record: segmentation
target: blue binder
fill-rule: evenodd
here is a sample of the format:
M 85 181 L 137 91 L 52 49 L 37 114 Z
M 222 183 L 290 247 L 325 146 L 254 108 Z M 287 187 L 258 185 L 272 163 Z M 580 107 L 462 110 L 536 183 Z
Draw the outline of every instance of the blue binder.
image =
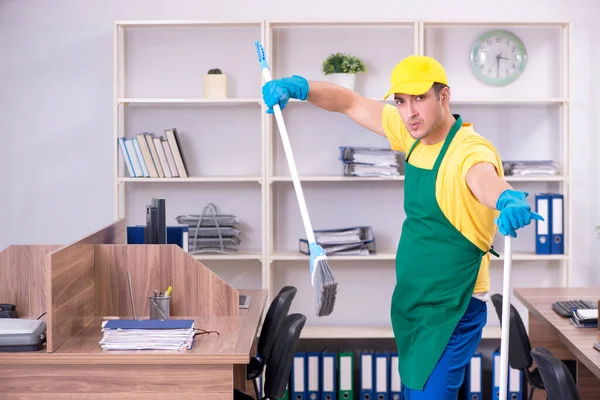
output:
M 550 231 L 551 237 L 551 254 L 564 254 L 564 194 L 556 193 L 549 194 L 551 202 L 550 208 L 551 216 L 551 227 Z
M 332 352 L 325 352 L 321 354 L 320 365 L 320 378 L 321 400 L 335 400 L 337 391 L 336 385 L 337 369 L 336 360 L 337 362 L 337 354 Z
M 389 368 L 390 376 L 390 385 L 389 394 L 390 400 L 399 400 L 403 399 L 402 392 L 401 378 L 399 374 L 399 369 L 398 353 L 394 352 L 390 354 L 390 364 Z
M 373 357 L 373 353 L 365 352 L 360 353 L 360 388 L 359 386 L 360 393 L 360 400 L 370 400 L 374 398 L 374 375 L 373 366 L 374 362 Z
M 308 397 L 306 396 L 307 384 L 306 373 L 307 369 L 306 362 L 306 353 L 302 352 L 297 352 L 294 356 L 293 363 L 291 371 L 291 390 L 292 398 L 296 400 L 308 400 Z
M 167 244 L 175 244 L 182 248 L 184 251 L 188 252 L 188 234 L 189 230 L 188 226 L 167 226 L 166 239 Z M 144 238 L 145 230 L 145 226 L 141 225 L 127 226 L 127 244 L 144 244 L 145 242 Z
M 500 384 L 500 369 L 501 359 L 499 350 L 497 350 L 493 353 L 492 362 L 492 400 L 499 400 Z
M 536 194 L 535 198 L 536 212 L 544 218 L 544 221 L 536 220 L 536 243 L 535 248 L 536 254 L 551 254 L 551 234 L 550 230 L 551 224 L 551 200 L 549 195 L 545 193 Z
M 467 400 L 482 400 L 482 355 L 480 352 L 476 352 L 472 357 L 467 367 L 466 386 Z
M 321 391 L 320 386 L 320 364 L 321 354 L 318 352 L 307 352 L 306 355 L 306 382 L 307 380 L 306 389 L 306 394 L 308 399 L 311 400 L 319 399 Z
M 390 358 L 389 353 L 374 353 L 374 379 L 375 383 L 374 388 L 375 398 L 378 400 L 388 400 L 389 388 L 389 370 Z

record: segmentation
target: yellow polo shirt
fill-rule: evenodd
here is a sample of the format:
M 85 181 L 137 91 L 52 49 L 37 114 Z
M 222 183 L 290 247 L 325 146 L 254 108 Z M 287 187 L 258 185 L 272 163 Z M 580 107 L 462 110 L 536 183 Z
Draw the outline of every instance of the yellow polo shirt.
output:
M 486 251 L 490 249 L 497 229 L 494 219 L 498 216 L 499 212 L 480 203 L 470 190 L 466 182 L 466 175 L 470 168 L 479 162 L 488 162 L 494 165 L 500 176 L 504 176 L 504 172 L 499 154 L 493 145 L 475 131 L 472 123 L 464 123 L 449 146 L 445 157 L 441 163 L 436 182 L 436 196 L 441 210 L 451 223 L 469 240 L 482 250 Z M 402 152 L 408 152 L 415 141 L 408 132 L 395 106 L 386 103 L 382 115 L 382 124 L 392 149 Z M 411 155 L 410 163 L 418 168 L 431 169 L 443 145 L 443 141 L 433 145 L 426 145 L 421 142 L 414 149 Z M 482 260 L 473 294 L 489 292 L 490 284 L 489 268 L 490 260 L 490 253 L 486 253 Z

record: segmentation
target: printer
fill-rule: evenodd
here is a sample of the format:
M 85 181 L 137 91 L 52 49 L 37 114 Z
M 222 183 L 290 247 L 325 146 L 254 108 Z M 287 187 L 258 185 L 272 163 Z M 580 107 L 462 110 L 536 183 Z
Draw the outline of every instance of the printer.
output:
M 36 351 L 41 350 L 46 340 L 46 323 L 40 320 L 17 318 L 0 318 L 0 352 Z

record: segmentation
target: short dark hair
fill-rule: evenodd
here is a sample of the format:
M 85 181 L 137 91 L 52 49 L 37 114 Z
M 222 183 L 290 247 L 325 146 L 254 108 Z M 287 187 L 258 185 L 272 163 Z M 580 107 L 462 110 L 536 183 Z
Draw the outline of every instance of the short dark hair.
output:
M 438 99 L 440 98 L 440 93 L 444 88 L 448 87 L 447 85 L 442 83 L 436 82 L 435 81 L 432 87 L 433 87 L 435 94 Z

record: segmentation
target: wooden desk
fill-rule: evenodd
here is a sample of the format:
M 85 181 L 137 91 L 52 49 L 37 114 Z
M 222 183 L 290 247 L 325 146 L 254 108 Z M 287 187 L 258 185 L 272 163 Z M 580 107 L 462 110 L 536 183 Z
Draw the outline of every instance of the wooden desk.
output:
M 249 309 L 241 309 L 238 317 L 203 317 L 195 318 L 197 328 L 219 331 L 220 336 L 213 333 L 196 336 L 192 351 L 103 351 L 99 344 L 101 337 L 101 319 L 96 319 L 61 345 L 52 354 L 44 351 L 32 353 L 0 353 L 0 396 L 3 400 L 20 399 L 143 399 L 154 398 L 162 400 L 173 399 L 232 399 L 234 387 L 245 391 L 252 387 L 245 380 L 245 367 L 254 351 L 258 328 L 266 305 L 267 294 L 266 290 L 239 290 L 240 294 L 251 295 L 251 305 Z
M 522 302 L 529 312 L 529 336 L 532 347 L 541 346 L 548 348 L 554 355 L 563 360 L 575 360 L 577 364 L 577 381 L 582 399 L 600 399 L 600 352 L 593 348 L 593 343 L 600 342 L 600 330 L 591 328 L 577 328 L 572 325 L 568 318 L 563 318 L 552 310 L 552 303 L 561 300 L 574 300 L 579 299 L 597 301 L 600 297 L 600 287 L 593 288 L 523 288 L 514 290 L 515 297 Z M 545 394 L 537 390 L 534 399 L 546 399 Z

